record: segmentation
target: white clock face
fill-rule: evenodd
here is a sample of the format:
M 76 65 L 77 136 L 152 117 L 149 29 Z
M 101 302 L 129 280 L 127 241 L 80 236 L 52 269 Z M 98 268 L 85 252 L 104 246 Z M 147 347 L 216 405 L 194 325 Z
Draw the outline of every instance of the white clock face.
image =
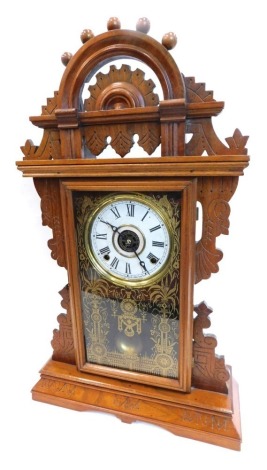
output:
M 171 240 L 167 217 L 158 204 L 150 197 L 136 194 L 114 195 L 103 199 L 100 206 L 88 220 L 85 230 L 85 243 L 88 255 L 93 265 L 99 273 L 116 284 L 138 287 L 150 284 L 167 271 L 167 263 L 171 249 Z

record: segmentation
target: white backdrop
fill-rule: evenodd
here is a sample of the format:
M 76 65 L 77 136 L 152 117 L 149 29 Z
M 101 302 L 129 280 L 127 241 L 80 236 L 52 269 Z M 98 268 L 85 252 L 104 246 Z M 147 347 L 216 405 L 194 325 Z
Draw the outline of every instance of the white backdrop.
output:
M 193 0 L 183 3 L 170 0 L 162 5 L 153 2 L 136 0 L 132 3 L 119 0 L 97 2 L 64 0 L 40 2 L 26 0 L 8 2 L 0 13 L 1 57 L 1 186 L 1 295 L 2 299 L 0 351 L 1 355 L 0 422 L 0 469 L 24 468 L 28 470 L 88 468 L 116 470 L 179 468 L 185 463 L 189 469 L 251 468 L 259 458 L 257 470 L 266 469 L 266 455 L 264 451 L 266 414 L 264 387 L 261 380 L 265 375 L 264 344 L 266 328 L 265 279 L 266 254 L 264 217 L 266 213 L 266 196 L 263 187 L 267 168 L 264 141 L 266 135 L 264 109 L 266 105 L 265 76 L 267 35 L 262 0 L 231 1 Z M 56 316 L 63 311 L 60 305 L 61 298 L 58 293 L 66 283 L 66 272 L 52 260 L 46 244 L 51 235 L 50 229 L 41 226 L 39 200 L 30 179 L 23 179 L 14 162 L 23 158 L 20 148 L 29 137 L 38 146 L 43 134 L 28 121 L 28 115 L 39 115 L 47 97 L 52 97 L 64 70 L 60 57 L 64 51 L 76 52 L 81 45 L 80 32 L 90 27 L 96 35 L 106 31 L 106 23 L 110 16 L 119 16 L 125 29 L 134 29 L 138 18 L 146 15 L 151 21 L 150 35 L 160 41 L 165 32 L 174 31 L 178 38 L 178 46 L 171 52 L 183 74 L 206 82 L 206 88 L 213 90 L 215 99 L 225 101 L 225 110 L 213 122 L 220 139 L 231 136 L 237 126 L 244 135 L 250 135 L 248 146 L 251 162 L 231 203 L 230 236 L 220 236 L 217 245 L 225 252 L 218 274 L 196 287 L 195 303 L 205 300 L 213 308 L 211 332 L 216 334 L 218 341 L 217 353 L 225 355 L 226 362 L 233 366 L 233 374 L 239 383 L 243 434 L 242 452 L 236 452 L 178 437 L 152 425 L 137 423 L 127 426 L 112 416 L 100 413 L 80 413 L 32 401 L 30 391 L 39 378 L 38 372 L 51 355 L 52 330 L 58 326 Z

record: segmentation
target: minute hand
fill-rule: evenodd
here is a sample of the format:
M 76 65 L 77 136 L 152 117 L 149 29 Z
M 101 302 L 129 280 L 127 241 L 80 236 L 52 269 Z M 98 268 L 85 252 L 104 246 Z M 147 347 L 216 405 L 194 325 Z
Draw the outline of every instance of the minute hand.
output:
M 134 253 L 138 259 L 141 266 L 149 275 L 149 272 L 146 267 L 145 264 L 145 262 L 141 260 L 139 256 L 135 250 Z

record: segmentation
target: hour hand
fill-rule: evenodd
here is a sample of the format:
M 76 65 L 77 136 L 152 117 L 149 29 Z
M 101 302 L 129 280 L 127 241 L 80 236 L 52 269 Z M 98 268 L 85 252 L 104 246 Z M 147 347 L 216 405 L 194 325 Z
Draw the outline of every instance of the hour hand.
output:
M 110 226 L 115 234 L 115 232 L 116 232 L 120 233 L 117 227 L 108 222 L 103 220 L 102 218 L 101 221 L 102 222 Z

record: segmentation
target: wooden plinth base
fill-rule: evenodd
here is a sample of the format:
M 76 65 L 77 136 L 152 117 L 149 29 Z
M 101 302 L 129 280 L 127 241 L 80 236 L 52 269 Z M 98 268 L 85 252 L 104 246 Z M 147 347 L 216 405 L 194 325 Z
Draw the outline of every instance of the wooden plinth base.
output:
M 230 378 L 230 392 L 228 396 L 218 393 L 193 388 L 189 394 L 147 386 L 109 378 L 91 375 L 79 372 L 75 366 L 51 360 L 41 369 L 41 378 L 34 387 L 32 391 L 33 399 L 39 401 L 81 411 L 97 410 L 112 413 L 125 422 L 144 421 L 158 425 L 177 435 L 224 447 L 235 450 L 240 450 L 241 438 L 238 387 L 233 378 Z

